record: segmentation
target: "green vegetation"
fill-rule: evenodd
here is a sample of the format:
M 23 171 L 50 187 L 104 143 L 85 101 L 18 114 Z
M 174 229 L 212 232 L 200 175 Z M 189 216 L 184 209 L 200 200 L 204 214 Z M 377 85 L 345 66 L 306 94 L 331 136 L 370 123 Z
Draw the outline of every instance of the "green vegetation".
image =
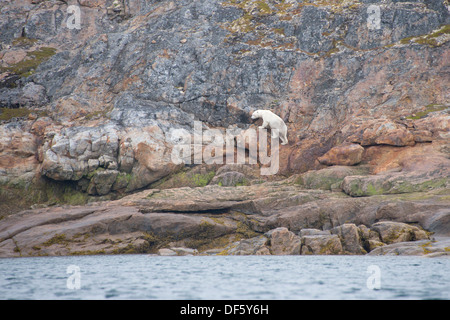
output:
M 367 191 L 366 195 L 370 195 L 368 196 L 383 194 L 383 193 L 385 190 L 381 187 L 377 187 L 369 183 L 367 186 Z
M 16 117 L 18 118 L 23 117 L 27 117 L 32 111 L 26 108 L 0 108 L 0 121 L 3 120 L 9 120 Z
M 211 172 L 204 174 L 194 174 L 191 178 L 192 182 L 197 186 L 199 187 L 203 187 L 207 185 L 211 180 L 214 177 L 215 173 L 213 170 L 212 172 Z
M 285 34 L 284 28 L 270 28 L 264 23 L 264 18 L 271 16 L 276 16 L 280 20 L 289 20 L 292 18 L 291 14 L 297 14 L 301 11 L 287 12 L 294 5 L 283 0 L 276 4 L 268 1 L 254 0 L 230 0 L 222 4 L 225 6 L 232 6 L 243 10 L 243 15 L 235 20 L 224 24 L 223 27 L 231 33 L 226 37 L 226 41 L 244 34 L 251 34 L 252 38 L 245 41 L 246 44 L 253 46 L 269 47 L 275 49 L 293 49 L 295 46 L 291 39 L 284 38 Z
M 190 170 L 182 168 L 182 170 L 172 175 L 166 177 L 152 184 L 150 188 L 166 189 L 170 188 L 185 187 L 203 187 L 209 184 L 215 174 L 215 170 L 209 169 L 201 169 L 194 168 Z
M 414 116 L 408 116 L 407 119 L 411 119 L 415 120 L 424 118 L 425 117 L 430 113 L 433 112 L 445 110 L 449 107 L 444 105 L 438 104 L 431 104 L 424 107 L 424 110 L 417 112 L 416 112 Z
M 102 255 L 107 253 L 105 251 L 100 249 L 101 250 L 97 250 L 91 251 L 93 250 L 79 251 L 72 251 L 71 250 L 70 255 L 78 256 L 79 255 Z
M 55 244 L 65 245 L 68 243 L 68 239 L 67 239 L 65 234 L 57 234 L 51 238 L 43 243 L 41 244 L 44 246 L 48 247 Z
M 34 45 L 38 40 L 36 39 L 24 37 L 21 37 L 17 38 L 12 41 L 12 45 L 18 47 L 26 47 Z
M 39 65 L 47 60 L 56 53 L 56 49 L 49 47 L 42 47 L 31 52 L 27 52 L 27 56 L 21 61 L 11 66 L 7 67 L 0 67 L 0 73 L 4 72 L 8 72 L 16 74 L 22 77 L 27 77 L 34 73 L 34 72 Z
M 423 35 L 417 36 L 413 36 L 405 38 L 401 40 L 400 41 L 401 44 L 409 44 L 412 42 L 424 45 L 428 45 L 432 47 L 434 47 L 442 45 L 446 41 L 442 42 L 439 41 L 439 37 L 450 34 L 450 25 L 444 25 L 439 29 L 431 33 Z
M 428 254 L 432 252 L 428 247 L 431 245 L 431 241 L 425 243 L 419 246 L 422 247 L 422 248 L 424 252 L 424 254 Z
M 28 209 L 33 205 L 37 207 L 43 206 L 64 205 L 85 205 L 91 197 L 86 193 L 78 190 L 76 182 L 62 182 L 43 179 L 36 181 L 30 181 L 23 179 L 16 179 L 16 180 L 0 185 L 0 216 L 2 216 L 23 210 Z

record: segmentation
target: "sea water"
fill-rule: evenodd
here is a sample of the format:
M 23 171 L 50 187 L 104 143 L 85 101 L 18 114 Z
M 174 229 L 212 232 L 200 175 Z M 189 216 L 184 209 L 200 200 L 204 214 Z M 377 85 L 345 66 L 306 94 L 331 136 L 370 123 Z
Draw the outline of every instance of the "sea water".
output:
M 182 256 L 168 257 L 145 255 L 97 255 L 87 256 L 13 258 L 0 258 L 0 299 L 169 299 L 173 300 L 256 299 L 272 300 L 309 299 L 450 299 L 450 258 L 403 257 L 335 256 Z

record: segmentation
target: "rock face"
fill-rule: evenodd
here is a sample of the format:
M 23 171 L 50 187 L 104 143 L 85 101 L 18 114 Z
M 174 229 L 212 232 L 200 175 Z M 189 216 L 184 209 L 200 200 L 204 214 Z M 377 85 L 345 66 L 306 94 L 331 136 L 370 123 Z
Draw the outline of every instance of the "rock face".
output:
M 329 165 L 342 165 L 346 166 L 353 165 L 357 164 L 361 162 L 364 149 L 361 145 L 357 144 L 349 144 L 347 145 L 343 145 L 334 147 L 331 149 L 324 155 L 317 160 L 322 164 Z
M 373 196 L 366 199 L 346 196 L 341 192 L 305 189 L 290 178 L 286 180 L 236 187 L 223 187 L 216 185 L 192 188 L 151 189 L 139 192 L 114 201 L 93 203 L 87 206 L 72 206 L 35 209 L 8 216 L 0 221 L 0 256 L 9 256 L 136 253 L 156 253 L 162 255 L 174 255 L 195 254 L 266 255 L 379 254 L 397 252 L 408 254 L 448 254 L 447 240 L 450 235 L 450 216 L 448 194 L 434 191 L 409 194 L 407 198 L 396 195 Z M 421 248 L 425 244 L 434 250 Z
M 204 248 L 204 234 L 195 240 L 194 233 L 203 231 L 201 214 L 211 220 L 215 214 L 227 215 L 218 237 L 231 236 L 226 242 L 239 243 L 235 252 L 302 254 L 323 252 L 361 254 L 387 242 L 380 238 L 363 236 L 363 224 L 372 236 L 382 229 L 371 225 L 381 221 L 417 223 L 426 230 L 448 234 L 448 212 L 442 207 L 449 187 L 450 122 L 448 87 L 449 28 L 450 14 L 442 0 L 376 3 L 372 1 L 191 1 L 123 1 L 103 0 L 55 1 L 5 0 L 0 5 L 0 219 L 30 209 L 62 213 L 45 207 L 125 200 L 113 206 L 118 218 L 131 207 L 133 219 L 177 217 L 191 227 L 184 238 L 195 244 L 192 249 Z M 228 151 L 221 146 L 213 150 L 218 160 L 245 151 L 248 164 L 194 162 L 221 142 L 206 135 L 209 129 L 230 133 L 225 137 L 235 143 L 261 124 L 251 122 L 250 115 L 256 109 L 269 109 L 287 123 L 289 144 L 279 149 L 279 167 L 275 175 L 262 175 L 260 169 L 265 166 L 260 155 L 250 159 L 252 146 L 261 147 L 264 137 L 260 136 Z M 178 239 L 151 241 L 148 228 L 123 228 L 122 243 L 141 251 L 154 251 Z M 42 250 L 20 250 L 21 254 L 51 254 L 83 251 L 71 242 L 79 230 L 70 235 L 57 228 L 60 252 L 41 245 L 53 237 L 34 244 Z M 396 198 L 390 204 L 404 209 L 401 201 L 406 201 L 418 219 L 397 221 L 397 213 L 382 201 Z M 10 248 L 29 248 L 16 239 L 22 232 L 4 239 Z M 173 152 L 180 146 L 189 147 L 183 155 L 185 164 L 174 161 Z M 124 250 L 121 246 L 95 246 L 91 248 L 109 253 Z M 330 234 L 298 235 L 304 229 L 330 230 Z M 285 227 L 275 233 L 275 248 L 263 233 Z M 95 244 L 114 234 L 94 232 Z M 206 139 L 195 140 L 197 120 Z M 421 235 L 411 232 L 399 239 L 419 240 Z M 381 205 L 388 213 L 379 219 L 376 205 Z M 428 202 L 414 202 L 410 198 L 418 194 Z M 96 210 L 87 216 L 111 217 Z M 145 196 L 132 196 L 148 188 L 152 191 Z M 377 6 L 380 16 L 368 9 Z M 428 212 L 419 214 L 418 205 Z
M 281 227 L 270 231 L 267 235 L 269 236 L 271 247 L 272 254 L 277 255 L 296 255 L 300 254 L 301 241 L 299 237 L 285 227 Z

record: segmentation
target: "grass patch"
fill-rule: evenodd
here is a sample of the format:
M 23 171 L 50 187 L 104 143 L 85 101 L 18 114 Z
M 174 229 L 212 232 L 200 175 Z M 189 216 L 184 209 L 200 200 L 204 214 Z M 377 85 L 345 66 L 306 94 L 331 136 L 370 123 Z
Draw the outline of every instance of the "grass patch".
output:
M 38 40 L 36 39 L 24 37 L 20 37 L 18 38 L 17 38 L 12 41 L 12 45 L 14 46 L 21 47 L 26 47 L 34 45 Z
M 9 72 L 20 76 L 21 77 L 27 77 L 34 73 L 38 66 L 42 63 L 46 61 L 52 56 L 56 53 L 56 49 L 49 47 L 42 47 L 38 49 L 27 53 L 27 57 L 21 61 L 15 64 L 8 67 L 0 67 L 0 73 L 5 72 Z
M 32 111 L 26 108 L 0 108 L 0 121 L 3 120 L 3 121 L 13 119 L 11 118 L 16 118 L 27 117 Z
M 421 111 L 417 112 L 416 112 L 414 116 L 409 116 L 405 118 L 410 119 L 411 119 L 415 120 L 424 118 L 429 115 L 428 114 L 432 112 L 441 111 L 447 109 L 448 107 L 444 105 L 438 104 L 432 104 L 425 106 L 425 109 Z
M 65 234 L 57 234 L 50 239 L 41 244 L 47 247 L 48 247 L 55 244 L 65 245 L 69 242 L 68 241 L 65 235 Z
M 416 43 L 423 45 L 428 45 L 432 47 L 436 47 L 441 45 L 447 41 L 439 42 L 439 37 L 450 34 L 450 25 L 444 25 L 439 29 L 431 33 L 423 35 L 417 36 L 413 36 L 405 38 L 401 40 L 400 41 L 401 44 L 410 44 L 411 42 Z
M 196 168 L 189 170 L 183 168 L 182 170 L 172 175 L 166 177 L 150 185 L 150 188 L 164 189 L 184 187 L 203 187 L 209 184 L 209 183 L 215 175 L 215 169 L 200 168 Z

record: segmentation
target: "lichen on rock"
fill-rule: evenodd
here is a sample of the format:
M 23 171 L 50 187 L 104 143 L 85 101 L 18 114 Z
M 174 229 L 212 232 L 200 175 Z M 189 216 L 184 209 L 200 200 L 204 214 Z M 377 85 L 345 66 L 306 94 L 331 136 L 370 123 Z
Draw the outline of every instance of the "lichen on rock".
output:
M 381 4 L 348 0 L 295 1 L 249 0 L 203 1 L 142 1 L 80 0 L 81 29 L 68 27 L 67 1 L 2 1 L 0 7 L 0 191 L 1 230 L 10 225 L 18 232 L 0 242 L 0 252 L 13 255 L 119 253 L 152 253 L 186 246 L 203 252 L 211 250 L 233 254 L 359 254 L 400 250 L 382 227 L 386 222 L 407 223 L 395 239 L 421 241 L 431 231 L 448 237 L 449 143 L 450 136 L 447 63 L 449 47 L 449 13 L 443 1 L 386 1 Z M 279 170 L 273 176 L 261 176 L 261 156 L 256 164 L 173 162 L 172 149 L 181 143 L 173 134 L 182 131 L 191 148 L 182 159 L 191 161 L 208 147 L 207 129 L 232 132 L 233 143 L 260 125 L 249 117 L 255 109 L 268 109 L 281 117 L 288 127 L 289 144 L 279 149 Z M 64 232 L 58 222 L 45 238 L 38 236 L 53 224 L 45 222 L 39 227 L 26 219 L 23 210 L 31 210 L 29 214 L 39 220 L 51 216 L 70 226 Z M 194 135 L 194 121 L 201 122 L 205 141 L 188 141 Z M 372 5 L 380 7 L 379 28 L 369 24 Z M 238 147 L 231 150 L 217 149 L 218 158 L 237 155 Z M 262 139 L 243 145 L 242 150 L 249 161 L 251 143 L 260 146 Z M 64 241 L 45 246 L 46 241 L 64 233 Z M 78 216 L 93 202 L 99 207 L 85 216 Z M 313 228 L 320 233 L 300 235 Z M 66 216 L 60 205 L 69 205 Z

